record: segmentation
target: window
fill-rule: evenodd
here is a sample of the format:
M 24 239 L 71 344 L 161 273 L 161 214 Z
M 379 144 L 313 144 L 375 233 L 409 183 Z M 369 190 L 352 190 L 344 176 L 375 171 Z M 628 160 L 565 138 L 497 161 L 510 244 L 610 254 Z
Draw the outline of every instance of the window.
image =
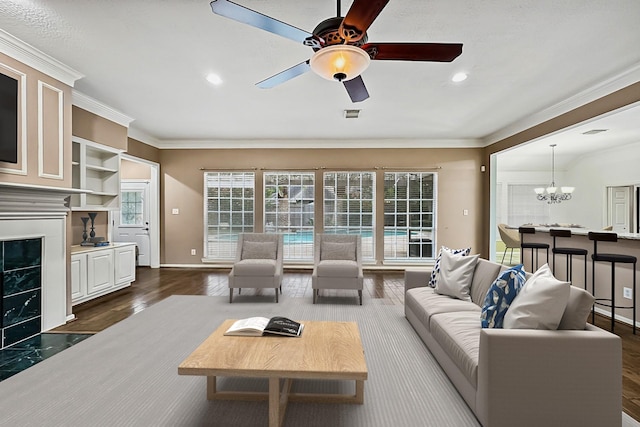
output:
M 143 226 L 144 218 L 143 206 L 144 208 L 143 191 L 141 190 L 122 190 L 121 195 L 121 210 L 120 225 L 124 225 Z
M 433 258 L 435 235 L 435 174 L 423 172 L 386 172 L 384 178 L 384 260 L 402 260 L 412 258 L 418 259 Z
M 207 258 L 216 259 L 235 259 L 238 233 L 254 232 L 254 198 L 255 176 L 253 172 L 206 172 L 205 177 L 205 253 Z
M 374 237 L 375 176 L 374 172 L 325 172 L 324 177 L 324 212 L 323 226 L 325 233 L 346 234 L 361 234 L 363 259 L 374 260 Z
M 282 233 L 284 237 L 284 250 L 283 257 L 285 261 L 312 261 L 313 255 L 315 176 L 314 172 L 303 173 L 283 171 L 285 172 L 264 172 L 264 231 Z
M 549 204 L 538 200 L 533 188 L 542 187 L 546 187 L 546 185 L 538 185 L 532 184 L 528 185 L 522 184 L 510 184 L 508 187 L 508 220 L 507 224 L 514 226 L 519 226 L 523 224 L 546 224 L 550 222 L 549 208 Z

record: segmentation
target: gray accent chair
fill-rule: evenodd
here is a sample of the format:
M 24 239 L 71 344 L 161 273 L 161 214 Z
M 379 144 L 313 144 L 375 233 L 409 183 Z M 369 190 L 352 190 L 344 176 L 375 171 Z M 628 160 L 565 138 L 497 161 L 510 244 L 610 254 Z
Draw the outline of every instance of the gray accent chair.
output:
M 358 291 L 360 305 L 362 305 L 363 276 L 362 263 L 361 236 L 357 234 L 350 235 L 330 234 L 317 234 L 315 238 L 314 259 L 314 269 L 312 275 L 313 304 L 317 302 L 320 289 L 352 289 Z
M 229 302 L 232 303 L 233 297 L 233 289 L 238 287 L 240 295 L 242 288 L 274 288 L 276 300 L 278 303 L 278 289 L 282 295 L 281 287 L 283 271 L 283 234 L 267 233 L 243 233 L 238 236 L 236 257 L 233 267 L 229 275 Z

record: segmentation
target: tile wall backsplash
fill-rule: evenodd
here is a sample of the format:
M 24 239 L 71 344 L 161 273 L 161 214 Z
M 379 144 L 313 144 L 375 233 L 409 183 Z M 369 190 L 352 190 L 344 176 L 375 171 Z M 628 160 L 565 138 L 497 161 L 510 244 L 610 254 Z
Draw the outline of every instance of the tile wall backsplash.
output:
M 0 282 L 2 293 L 1 309 L 2 315 L 1 327 L 2 331 L 2 348 L 9 346 L 41 332 L 42 243 L 42 239 L 10 240 L 0 242 Z

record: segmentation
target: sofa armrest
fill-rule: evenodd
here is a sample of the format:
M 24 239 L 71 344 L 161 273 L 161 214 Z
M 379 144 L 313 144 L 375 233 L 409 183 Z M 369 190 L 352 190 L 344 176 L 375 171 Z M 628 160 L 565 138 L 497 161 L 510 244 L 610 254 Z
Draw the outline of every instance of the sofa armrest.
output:
M 581 331 L 570 330 L 554 331 L 541 330 L 481 329 L 480 341 L 476 412 L 482 424 L 494 427 L 509 426 L 573 425 L 588 426 L 621 425 L 622 401 L 622 352 L 620 337 L 588 324 L 586 329 Z
M 429 281 L 432 269 L 422 268 L 407 268 L 404 272 L 404 279 L 405 293 L 410 289 L 418 287 L 426 287 Z

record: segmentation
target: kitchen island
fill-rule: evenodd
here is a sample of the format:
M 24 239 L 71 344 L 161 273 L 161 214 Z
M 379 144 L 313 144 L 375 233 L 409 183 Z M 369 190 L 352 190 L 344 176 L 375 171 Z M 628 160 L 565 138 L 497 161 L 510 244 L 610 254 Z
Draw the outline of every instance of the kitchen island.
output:
M 588 250 L 587 263 L 587 274 L 585 279 L 584 257 L 578 256 L 573 256 L 573 277 L 572 284 L 592 292 L 592 264 L 591 257 L 594 247 L 594 242 L 588 239 L 588 232 L 593 231 L 602 232 L 602 230 L 592 230 L 585 228 L 543 227 L 535 226 L 536 233 L 524 235 L 524 242 L 549 243 L 549 264 L 554 270 L 554 275 L 561 280 L 567 280 L 565 255 L 556 255 L 554 266 L 552 253 L 553 243 L 553 238 L 549 233 L 549 229 L 569 229 L 572 233 L 572 238 L 557 238 L 557 247 L 563 247 L 582 248 Z M 640 259 L 640 233 L 618 233 L 618 242 L 598 242 L 598 252 L 631 255 Z M 633 277 L 632 264 L 616 264 L 616 281 L 615 294 L 616 306 L 630 306 L 634 303 L 632 298 L 623 298 L 623 288 L 633 289 Z M 611 263 L 597 262 L 596 267 L 595 294 L 596 298 L 611 298 Z M 615 320 L 632 325 L 633 314 L 631 309 L 615 309 Z M 526 249 L 524 253 L 525 271 L 535 271 L 531 264 L 530 250 Z M 611 317 L 611 312 L 609 307 L 596 305 L 596 312 Z M 540 250 L 539 257 L 539 265 L 545 264 L 545 252 Z M 640 271 L 636 271 L 637 281 L 640 281 Z M 636 283 L 637 290 L 640 290 L 640 283 Z M 636 309 L 636 317 L 638 317 L 638 309 L 639 303 Z

